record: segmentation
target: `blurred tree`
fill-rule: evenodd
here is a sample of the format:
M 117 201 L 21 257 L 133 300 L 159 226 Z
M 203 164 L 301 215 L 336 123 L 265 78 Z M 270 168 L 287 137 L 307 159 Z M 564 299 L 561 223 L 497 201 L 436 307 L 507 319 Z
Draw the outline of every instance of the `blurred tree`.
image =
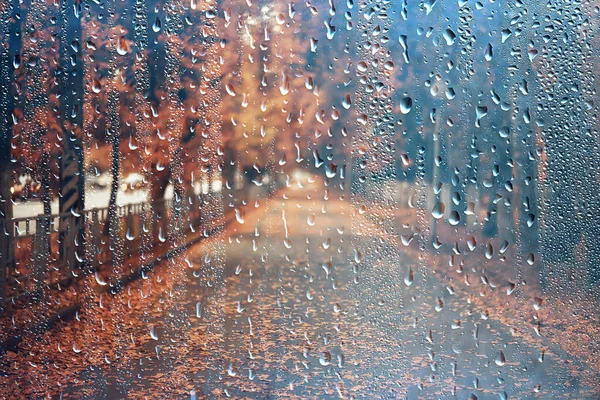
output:
M 2 223 L 0 227 L 0 254 L 3 261 L 7 259 L 9 246 L 11 245 L 10 238 L 12 234 L 12 228 L 7 222 L 13 217 L 12 206 L 12 183 L 11 175 L 13 168 L 11 164 L 11 142 L 13 138 L 13 126 L 15 122 L 14 106 L 15 100 L 15 70 L 18 66 L 17 63 L 20 59 L 21 38 L 19 1 L 7 1 L 2 3 L 0 11 L 0 32 L 2 36 L 0 52 L 0 78 L 3 82 L 0 86 L 0 141 L 0 216 Z M 6 267 L 3 262 L 0 266 L 0 307 L 6 299 Z

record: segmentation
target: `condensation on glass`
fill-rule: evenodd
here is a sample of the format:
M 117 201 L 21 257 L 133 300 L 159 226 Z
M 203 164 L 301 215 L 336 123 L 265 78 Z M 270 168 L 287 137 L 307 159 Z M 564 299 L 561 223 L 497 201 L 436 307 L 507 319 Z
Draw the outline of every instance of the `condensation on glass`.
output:
M 3 0 L 0 10 L 0 398 L 483 398 L 600 398 L 600 203 L 598 93 L 600 6 L 593 1 L 469 0 L 312 0 L 308 1 L 224 0 L 59 0 Z

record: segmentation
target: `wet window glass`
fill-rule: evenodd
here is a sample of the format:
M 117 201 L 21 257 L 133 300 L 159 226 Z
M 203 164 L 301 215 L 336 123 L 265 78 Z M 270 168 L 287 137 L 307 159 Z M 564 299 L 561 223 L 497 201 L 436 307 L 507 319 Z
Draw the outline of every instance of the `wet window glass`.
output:
M 600 399 L 600 133 L 597 72 L 600 68 L 600 4 L 594 1 L 472 0 L 0 0 L 0 398 L 223 398 Z

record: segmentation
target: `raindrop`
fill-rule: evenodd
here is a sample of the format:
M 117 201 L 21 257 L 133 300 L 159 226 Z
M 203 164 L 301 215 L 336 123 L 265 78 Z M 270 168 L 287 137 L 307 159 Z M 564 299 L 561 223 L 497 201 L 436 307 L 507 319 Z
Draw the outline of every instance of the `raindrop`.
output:
M 152 339 L 156 341 L 157 340 L 159 339 L 157 333 L 156 334 L 154 326 L 151 326 L 150 331 L 150 335 Z
M 243 211 L 239 208 L 236 207 L 234 210 L 235 212 L 235 216 L 238 223 L 243 224 L 244 224 L 245 220 L 244 219 L 244 215 Z
M 342 106 L 346 109 L 350 109 L 351 105 L 352 107 L 352 103 L 351 99 L 350 94 L 346 94 L 342 102 Z
M 107 283 L 99 274 L 97 270 L 95 273 L 95 279 L 98 285 L 102 286 L 106 286 L 107 284 Z
M 493 48 L 491 44 L 489 42 L 488 44 L 485 51 L 485 60 L 489 62 L 492 60 L 493 56 Z
M 319 40 L 313 37 L 310 41 L 310 46 L 311 52 L 315 53 L 317 49 Z
M 445 40 L 447 45 L 450 46 L 455 43 L 456 38 L 456 34 L 449 28 L 444 31 L 443 36 Z
M 475 125 L 476 127 L 480 127 L 481 125 L 481 119 L 487 115 L 488 113 L 488 108 L 485 106 L 477 106 L 476 109 L 476 118 Z
M 322 351 L 319 358 L 319 362 L 322 366 L 326 366 L 330 365 L 331 361 L 331 355 L 329 351 Z
M 404 282 L 406 286 L 411 286 L 414 280 L 414 273 L 412 269 L 413 268 L 409 268 L 407 273 L 404 279 Z
M 504 366 L 506 362 L 505 356 L 503 352 L 501 351 L 500 350 L 495 359 L 495 364 L 498 366 Z
M 236 96 L 236 92 L 234 86 L 232 84 L 228 83 L 225 86 L 226 91 L 229 95 L 233 97 Z
M 126 55 L 129 51 L 129 46 L 124 36 L 119 36 L 117 40 L 117 53 L 120 55 Z
M 355 249 L 354 256 L 354 260 L 357 264 L 362 262 L 362 253 L 357 249 Z
M 406 115 L 407 114 L 411 111 L 413 103 L 412 98 L 408 97 L 405 97 L 401 99 L 400 104 L 400 111 L 404 114 Z
M 442 311 L 444 304 L 441 298 L 439 297 L 436 298 L 435 307 L 435 311 L 438 312 Z
M 284 73 L 283 75 L 282 73 L 282 80 L 281 84 L 279 88 L 282 95 L 286 95 L 289 93 L 290 89 L 290 81 L 288 75 Z
M 450 213 L 448 221 L 449 221 L 450 225 L 456 226 L 457 225 L 460 223 L 460 215 L 458 211 L 454 210 L 453 209 Z
M 331 23 L 332 21 L 331 17 L 329 20 L 324 21 L 325 27 L 326 25 L 327 32 L 326 36 L 328 40 L 332 40 L 335 35 L 336 31 L 335 25 L 334 27 Z
M 432 211 L 432 216 L 436 219 L 440 219 L 443 217 L 445 210 L 445 206 L 443 202 L 439 201 L 434 205 L 434 207 Z
M 92 81 L 92 91 L 97 94 L 101 92 L 102 90 L 102 86 L 100 81 L 94 78 Z
M 157 16 L 152 26 L 153 31 L 156 33 L 160 32 L 161 28 L 162 28 L 162 24 L 160 18 Z

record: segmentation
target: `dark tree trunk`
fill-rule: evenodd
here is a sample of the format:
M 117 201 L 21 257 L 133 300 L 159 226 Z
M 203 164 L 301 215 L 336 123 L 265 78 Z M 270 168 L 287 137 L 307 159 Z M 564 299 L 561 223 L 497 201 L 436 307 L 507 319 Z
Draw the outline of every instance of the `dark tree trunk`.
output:
M 50 216 L 52 213 L 52 201 L 51 180 L 50 155 L 47 151 L 43 151 L 42 155 L 41 166 L 41 198 L 43 206 L 43 214 L 46 216 Z
M 20 21 L 17 17 L 20 10 L 20 2 L 16 0 L 6 4 L 0 16 L 1 20 L 0 24 L 2 39 L 0 61 L 0 101 L 0 308 L 6 298 L 6 273 L 8 254 L 12 246 L 12 228 L 10 221 L 13 216 L 11 187 L 12 183 L 11 176 L 12 170 L 11 161 L 11 146 L 13 123 L 13 115 L 15 104 L 13 91 L 15 74 L 13 63 L 15 56 L 20 55 L 21 47 Z
M 49 231 L 51 222 L 50 217 L 52 213 L 52 199 L 53 199 L 51 187 L 51 170 L 50 166 L 51 158 L 49 152 L 43 151 L 42 155 L 41 182 L 41 198 L 43 206 L 43 213 L 46 220 L 48 224 L 44 233 L 46 236 L 45 240 L 48 241 L 50 233 Z M 46 248 L 46 244 L 44 244 L 44 248 Z M 48 247 L 49 250 L 49 243 L 47 243 Z
M 170 178 L 170 173 L 168 168 L 163 166 L 163 170 L 158 170 L 156 164 L 153 163 L 150 186 L 150 192 L 149 194 L 152 212 L 154 217 L 153 220 L 153 237 L 156 244 L 162 227 L 162 235 L 165 235 L 166 223 L 165 225 L 166 213 L 166 209 L 164 199 L 165 192 Z
M 119 138 L 114 132 L 111 138 L 111 156 L 112 160 L 111 167 L 111 186 L 108 207 L 108 217 L 105 226 L 105 235 L 109 235 L 111 245 L 114 249 L 113 242 L 119 238 L 119 231 L 117 211 L 117 199 L 120 182 L 119 178 L 120 172 L 120 161 Z
M 155 90 L 162 90 L 167 91 L 165 83 L 165 69 L 167 56 L 164 44 L 161 39 L 165 27 L 164 15 L 161 0 L 150 0 L 147 4 L 147 28 L 148 46 L 152 50 L 148 52 L 147 65 L 149 73 L 149 93 L 146 94 L 149 102 L 159 109 L 164 105 L 156 94 Z M 152 231 L 154 243 L 159 244 L 159 233 L 162 232 L 162 238 L 166 237 L 166 210 L 164 202 L 164 196 L 170 177 L 170 170 L 169 165 L 162 164 L 162 170 L 157 169 L 157 164 L 153 163 L 151 167 L 150 186 L 149 195 L 153 218 L 153 226 Z M 156 23 L 160 23 L 160 29 L 157 29 Z
M 150 77 L 150 81 L 148 97 L 150 101 L 160 108 L 160 99 L 153 90 L 156 89 L 166 89 L 166 83 L 165 69 L 167 56 L 164 43 L 159 39 L 164 31 L 164 13 L 161 9 L 161 0 L 151 0 L 147 2 L 147 28 L 148 44 L 152 51 L 149 51 L 147 60 Z M 160 29 L 156 29 L 157 19 L 160 24 Z
M 61 218 L 61 254 L 71 270 L 78 263 L 75 253 L 84 254 L 85 223 L 84 200 L 85 179 L 83 161 L 83 150 L 81 142 L 83 123 L 83 65 L 81 51 L 82 43 L 80 18 L 82 10 L 79 0 L 62 0 L 60 4 L 59 21 L 61 28 L 59 62 L 59 81 L 60 101 L 58 115 L 61 127 L 64 145 L 60 166 L 60 191 L 59 212 L 67 217 Z

